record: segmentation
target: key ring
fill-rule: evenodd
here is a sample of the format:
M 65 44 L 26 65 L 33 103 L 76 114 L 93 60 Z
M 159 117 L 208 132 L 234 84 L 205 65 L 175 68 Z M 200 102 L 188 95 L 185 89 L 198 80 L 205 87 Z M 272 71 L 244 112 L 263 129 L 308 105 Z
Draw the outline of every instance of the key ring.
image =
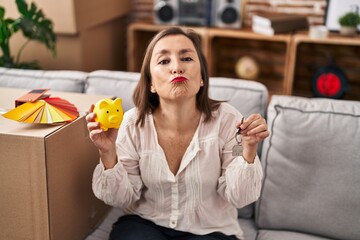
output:
M 238 130 L 235 134 L 235 139 L 238 145 L 240 145 L 242 142 L 242 138 L 240 138 L 240 142 L 237 137 L 239 135 L 241 135 L 241 130 L 240 126 Z M 243 124 L 244 120 L 244 116 L 241 121 L 241 124 L 239 125 Z

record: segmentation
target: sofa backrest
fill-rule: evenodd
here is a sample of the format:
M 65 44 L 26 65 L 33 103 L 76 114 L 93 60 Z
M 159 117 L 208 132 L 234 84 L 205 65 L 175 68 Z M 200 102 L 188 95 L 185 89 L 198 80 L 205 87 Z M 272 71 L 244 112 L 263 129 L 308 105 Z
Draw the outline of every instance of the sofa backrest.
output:
M 94 94 L 107 95 L 122 98 L 122 103 L 124 111 L 128 110 L 134 106 L 132 99 L 132 94 L 135 88 L 140 77 L 140 73 L 134 72 L 117 71 L 103 70 L 98 70 L 89 73 L 87 80 L 87 84 L 85 89 L 85 93 L 90 94 Z
M 246 117 L 253 113 L 259 113 L 263 116 L 265 116 L 267 106 L 268 102 L 268 91 L 266 87 L 262 84 L 258 82 L 247 80 L 243 80 L 230 78 L 218 77 L 210 77 L 210 84 L 209 93 L 210 97 L 216 100 L 223 100 L 227 101 L 234 106 Z
M 264 141 L 261 161 L 264 168 L 264 181 L 261 195 L 256 206 L 256 223 L 260 229 L 279 230 L 307 233 L 333 239 L 346 239 L 351 240 L 360 239 L 360 219 L 360 193 L 359 189 L 360 181 L 360 101 L 353 101 L 322 99 L 313 99 L 290 96 L 272 96 L 268 109 L 267 120 L 271 135 Z
M 209 94 L 213 99 L 220 100 L 225 100 L 236 107 L 240 112 L 246 116 L 252 113 L 258 113 L 265 114 L 268 100 L 268 89 L 262 84 L 257 82 L 237 79 L 223 78 L 212 77 L 210 80 L 210 85 Z M 111 96 L 123 98 L 123 106 L 124 110 L 127 110 L 134 106 L 132 99 L 132 94 L 140 77 L 140 73 L 117 71 L 100 70 L 89 73 L 87 81 L 87 85 L 85 89 L 85 93 L 94 94 L 110 95 Z
M 25 89 L 48 88 L 54 91 L 60 91 L 107 95 L 115 97 L 119 97 L 123 99 L 123 109 L 127 110 L 133 107 L 132 94 L 140 77 L 140 73 L 136 72 L 115 71 L 105 70 L 99 70 L 88 73 L 80 71 L 62 70 L 31 70 L 4 68 L 0 67 L 0 87 L 21 88 Z M 238 109 L 243 115 L 247 116 L 253 113 L 260 113 L 265 116 L 268 98 L 268 90 L 263 84 L 253 81 L 215 77 L 211 77 L 210 82 L 209 95 L 214 99 L 227 101 Z
M 75 71 L 60 71 L 38 70 L 18 69 L 6 68 L 0 67 L 0 87 L 31 89 L 39 88 L 50 89 L 56 91 L 76 92 L 80 93 L 84 92 L 85 85 L 87 76 L 87 72 Z

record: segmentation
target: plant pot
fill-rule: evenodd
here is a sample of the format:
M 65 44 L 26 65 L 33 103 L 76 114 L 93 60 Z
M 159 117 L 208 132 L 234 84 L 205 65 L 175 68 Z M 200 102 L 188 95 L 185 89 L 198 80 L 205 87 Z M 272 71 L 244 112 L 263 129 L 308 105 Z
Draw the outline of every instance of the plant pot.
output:
M 357 31 L 357 27 L 355 26 L 341 26 L 340 29 L 340 34 L 346 36 L 351 36 L 356 35 Z

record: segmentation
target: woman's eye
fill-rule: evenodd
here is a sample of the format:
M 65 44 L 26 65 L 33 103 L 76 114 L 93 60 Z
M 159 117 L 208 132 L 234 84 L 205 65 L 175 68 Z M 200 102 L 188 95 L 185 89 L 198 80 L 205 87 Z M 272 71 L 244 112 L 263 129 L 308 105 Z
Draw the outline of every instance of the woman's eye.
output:
M 169 60 L 165 59 L 166 60 L 162 60 L 158 63 L 161 65 L 163 65 L 169 63 Z
M 192 58 L 190 57 L 187 57 L 183 58 L 183 61 L 192 61 Z

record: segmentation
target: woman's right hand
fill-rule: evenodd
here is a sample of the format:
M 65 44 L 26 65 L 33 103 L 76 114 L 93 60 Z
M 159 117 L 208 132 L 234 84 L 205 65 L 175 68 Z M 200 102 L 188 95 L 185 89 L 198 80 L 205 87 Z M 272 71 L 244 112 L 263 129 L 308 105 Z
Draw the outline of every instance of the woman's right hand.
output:
M 89 112 L 86 117 L 88 132 L 89 130 L 89 136 L 91 140 L 98 149 L 100 154 L 101 159 L 106 169 L 111 168 L 117 163 L 116 157 L 116 140 L 118 132 L 118 129 L 112 128 L 105 131 L 100 128 L 100 123 L 95 121 L 96 114 L 93 111 L 95 105 L 91 105 Z

